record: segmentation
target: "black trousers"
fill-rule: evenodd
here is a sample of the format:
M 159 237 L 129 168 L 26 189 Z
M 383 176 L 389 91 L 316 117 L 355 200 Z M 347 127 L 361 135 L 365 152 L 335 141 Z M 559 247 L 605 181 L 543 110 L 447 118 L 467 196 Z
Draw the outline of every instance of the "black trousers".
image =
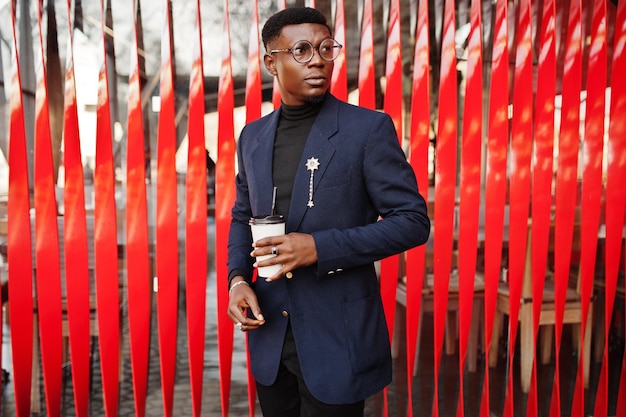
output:
M 343 404 L 339 405 L 323 403 L 315 398 L 310 392 L 304 383 L 298 359 L 296 348 L 291 329 L 289 324 L 285 339 L 281 359 L 281 363 L 277 379 L 273 385 L 267 386 L 256 383 L 259 401 L 264 417 L 363 417 L 364 411 L 364 400 L 353 404 Z

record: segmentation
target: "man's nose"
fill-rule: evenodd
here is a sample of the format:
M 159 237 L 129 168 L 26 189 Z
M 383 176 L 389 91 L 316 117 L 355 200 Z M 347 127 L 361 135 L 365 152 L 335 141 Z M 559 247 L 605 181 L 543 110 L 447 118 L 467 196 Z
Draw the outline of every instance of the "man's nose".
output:
M 310 61 L 309 60 L 309 64 L 319 65 L 320 64 L 324 64 L 329 61 L 327 61 L 322 58 L 319 49 L 319 47 L 314 47 L 313 50 L 313 55 Z

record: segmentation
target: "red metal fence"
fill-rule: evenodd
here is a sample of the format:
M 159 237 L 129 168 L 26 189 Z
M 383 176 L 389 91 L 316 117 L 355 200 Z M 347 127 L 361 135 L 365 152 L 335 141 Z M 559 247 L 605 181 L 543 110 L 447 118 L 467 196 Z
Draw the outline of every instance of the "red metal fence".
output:
M 429 296 L 434 318 L 434 396 L 432 415 L 440 415 L 439 400 L 458 401 L 459 416 L 464 412 L 463 391 L 473 308 L 481 307 L 485 357 L 492 358 L 501 316 L 509 315 L 506 395 L 503 410 L 492 408 L 489 363 L 486 359 L 480 413 L 514 415 L 514 365 L 521 361 L 527 413 L 537 415 L 537 338 L 541 324 L 554 324 L 556 362 L 550 415 L 561 416 L 561 402 L 573 398 L 572 415 L 584 415 L 589 349 L 590 310 L 604 327 L 592 337 L 602 339 L 600 376 L 594 390 L 594 415 L 608 415 L 608 368 L 622 366 L 616 414 L 626 416 L 626 366 L 608 362 L 609 332 L 617 297 L 623 297 L 626 154 L 626 82 L 621 71 L 626 69 L 626 3 L 572 0 L 471 2 L 468 20 L 455 0 L 405 2 L 389 1 L 382 107 L 393 119 L 432 212 L 433 243 L 381 262 L 381 287 L 391 335 L 405 332 L 408 369 L 414 368 L 421 312 Z M 185 201 L 177 201 L 176 140 L 170 0 L 164 0 L 160 78 L 161 104 L 158 125 L 156 192 L 155 278 L 151 277 L 139 58 L 136 27 L 133 33 L 126 136 L 125 286 L 120 294 L 112 138 L 107 63 L 102 59 L 99 79 L 92 235 L 88 232 L 72 52 L 68 54 L 65 74 L 63 234 L 59 237 L 45 69 L 37 80 L 34 179 L 29 184 L 25 123 L 15 18 L 16 0 L 11 1 L 14 40 L 10 102 L 8 231 L 9 305 L 16 415 L 30 416 L 33 348 L 41 351 L 47 413 L 52 416 L 60 414 L 62 337 L 69 335 L 76 416 L 88 415 L 89 336 L 97 333 L 106 415 L 117 415 L 119 378 L 120 301 L 126 299 L 136 416 L 145 415 L 152 289 L 156 291 L 163 415 L 172 416 L 178 318 L 179 262 L 184 259 L 190 384 L 194 415 L 201 415 L 204 358 L 207 261 L 206 171 L 201 13 L 212 13 L 197 5 L 197 22 L 187 110 L 189 145 Z M 229 407 L 234 327 L 226 315 L 226 244 L 234 193 L 235 157 L 234 98 L 228 4 L 225 0 L 221 71 L 219 80 L 217 164 L 215 178 L 216 255 L 218 340 L 223 416 Z M 343 1 L 336 0 L 333 20 L 338 40 L 348 48 L 360 48 L 357 101 L 365 107 L 376 108 L 376 84 L 371 0 L 363 0 L 359 45 L 347 45 Z M 440 365 L 449 308 L 458 309 L 459 393 L 439 392 Z M 559 356 L 563 325 L 573 321 L 580 325 L 580 351 L 575 394 L 561 397 Z M 251 1 L 252 15 L 246 90 L 247 121 L 261 116 L 261 75 L 258 33 L 258 4 Z M 347 61 L 343 55 L 336 62 L 332 91 L 341 99 L 348 100 Z M 186 241 L 184 258 L 176 244 L 179 205 L 186 206 L 185 231 L 194 241 Z M 400 26 L 406 13 L 413 14 L 416 26 L 408 32 L 413 57 L 402 56 L 407 50 Z M 399 283 L 406 312 L 406 327 L 394 329 Z M 93 238 L 96 292 L 90 290 L 88 241 Z M 106 2 L 102 0 L 102 50 L 105 44 Z M 409 415 L 413 415 L 411 396 L 413 379 L 408 372 Z M 462 24 L 470 29 L 460 44 L 457 38 Z M 61 270 L 65 271 L 66 292 L 61 291 Z M 44 55 L 45 38 L 34 41 Z M 519 329 L 522 358 L 516 359 Z M 596 301 L 597 287 L 602 287 L 602 303 Z M 40 28 L 44 2 L 38 1 Z M 482 22 L 487 9 L 491 23 Z M 35 231 L 31 252 L 31 226 Z

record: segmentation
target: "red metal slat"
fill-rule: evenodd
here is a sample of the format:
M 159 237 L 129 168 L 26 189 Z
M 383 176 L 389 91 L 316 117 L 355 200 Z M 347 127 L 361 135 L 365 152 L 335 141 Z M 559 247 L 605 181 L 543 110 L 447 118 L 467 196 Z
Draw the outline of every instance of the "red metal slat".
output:
M 519 11 L 515 65 L 513 100 L 513 115 L 511 133 L 510 195 L 509 256 L 509 298 L 510 302 L 508 376 L 504 413 L 504 417 L 512 417 L 514 413 L 513 384 L 513 367 L 518 326 L 519 308 L 519 303 L 524 276 L 530 194 L 530 162 L 532 139 L 532 62 L 533 56 L 531 37 L 531 7 L 530 0 L 523 0 L 519 6 Z
M 99 74 L 98 91 L 96 151 L 94 175 L 94 241 L 96 296 L 98 324 L 98 337 L 105 415 L 110 416 L 117 415 L 119 400 L 119 374 L 120 310 L 117 247 L 117 232 L 115 194 L 115 172 L 114 168 L 108 74 L 106 50 L 106 0 L 101 0 L 101 58 Z
M 161 104 L 158 125 L 157 156 L 156 217 L 156 241 L 157 305 L 161 374 L 164 414 L 167 417 L 172 417 L 173 393 L 176 360 L 178 308 L 178 249 L 177 206 L 177 185 L 175 159 L 176 141 L 172 54 L 170 0 L 164 0 L 164 16 L 161 49 L 161 75 L 160 90 Z
M 390 342 L 392 341 L 395 316 L 396 300 L 396 295 L 399 270 L 399 256 L 395 255 L 382 259 L 380 265 L 381 269 L 380 276 L 380 289 L 389 335 Z M 388 395 L 388 386 L 383 391 L 384 406 L 383 411 L 383 416 L 387 417 L 389 412 Z
M 236 150 L 234 130 L 234 90 L 231 60 L 230 31 L 228 8 L 228 1 L 224 0 L 224 35 L 222 46 L 222 60 L 218 91 L 218 157 L 216 171 L 216 256 L 218 344 L 222 415 L 228 415 L 232 361 L 233 337 L 233 325 L 227 314 L 228 297 L 227 278 L 228 274 L 227 265 L 227 244 L 231 218 L 230 213 L 235 197 L 235 154 Z
M 605 327 L 605 340 L 602 364 L 597 390 L 594 415 L 607 415 L 608 407 L 608 339 L 614 304 L 621 251 L 623 244 L 624 215 L 626 208 L 626 189 L 623 185 L 623 180 L 626 176 L 626 127 L 623 122 L 626 112 L 626 81 L 623 76 L 623 72 L 626 67 L 626 54 L 620 52 L 626 48 L 626 2 L 618 2 L 614 37 L 615 41 L 611 77 L 611 95 L 609 133 L 607 148 L 608 154 L 607 173 L 605 193 L 606 204 L 605 215 L 606 236 L 605 245 L 605 309 L 604 313 Z
M 49 416 L 59 416 L 61 407 L 62 331 L 61 290 L 57 212 L 54 183 L 54 170 L 52 156 L 48 94 L 45 65 L 45 56 L 41 21 L 43 4 L 38 1 L 38 13 L 40 65 L 37 74 L 35 126 L 34 190 L 36 267 L 37 299 L 40 345 L 46 401 L 46 410 Z
M 273 83 L 273 90 L 272 101 L 275 109 L 279 108 L 281 104 L 281 100 L 280 91 L 278 83 L 277 78 L 274 78 Z M 282 10 L 286 8 L 286 0 L 283 0 L 279 1 L 279 10 Z
M 149 359 L 149 349 L 151 325 L 151 297 L 148 234 L 148 223 L 143 119 L 141 103 L 141 86 L 138 47 L 138 16 L 136 2 L 132 1 L 132 10 L 134 18 L 133 33 L 131 48 L 127 128 L 127 179 L 126 202 L 126 254 L 128 309 L 129 339 L 135 413 L 137 417 L 144 417 L 146 413 L 147 378 Z
M 550 230 L 550 220 L 552 201 L 552 189 L 553 165 L 555 96 L 556 92 L 555 2 L 551 0 L 544 3 L 541 25 L 539 52 L 541 58 L 538 63 L 537 85 L 542 87 L 537 89 L 535 105 L 535 145 L 533 149 L 532 166 L 532 228 L 531 241 L 526 244 L 531 244 L 532 269 L 528 272 L 532 275 L 533 323 L 533 344 L 536 345 L 545 284 Z M 534 415 L 538 414 L 536 368 L 536 358 L 533 356 L 533 364 L 527 409 L 527 414 Z
M 402 127 L 401 123 L 395 123 L 402 118 L 401 105 L 402 95 L 394 93 L 401 90 L 402 82 L 400 44 L 399 0 L 396 0 L 391 3 L 390 24 L 387 48 L 387 76 L 388 82 L 385 97 L 385 105 L 384 110 L 394 121 L 399 142 L 402 143 Z M 399 257 L 396 255 L 382 260 L 381 265 L 381 289 L 389 333 L 390 341 L 393 333 L 393 328 L 395 308 Z
M 587 318 L 592 295 L 600 221 L 602 192 L 602 170 L 606 92 L 607 65 L 606 0 L 595 0 L 594 5 L 591 30 L 591 45 L 589 55 L 586 84 L 587 92 L 585 118 L 585 130 L 582 153 L 581 234 L 580 284 L 581 303 L 580 350 L 575 390 L 571 416 L 585 416 L 584 379 L 585 338 L 592 335 L 586 335 Z
M 464 383 L 465 367 L 472 314 L 477 260 L 481 179 L 482 113 L 482 78 L 481 10 L 482 4 L 476 1 L 472 3 L 470 20 L 471 28 L 468 44 L 467 74 L 463 120 L 462 149 L 460 175 L 459 250 L 459 324 L 459 391 L 457 409 L 457 417 L 465 416 L 464 397 Z
M 346 64 L 346 55 L 347 51 L 346 38 L 345 17 L 344 12 L 344 0 L 337 0 L 336 7 L 334 30 L 334 37 L 343 47 L 341 50 L 339 55 L 335 61 L 331 84 L 331 93 L 341 100 L 346 101 L 348 100 L 348 88 Z
M 30 207 L 29 196 L 28 169 L 24 113 L 16 24 L 16 0 L 11 0 L 11 18 L 13 38 L 12 51 L 12 72 L 11 77 L 9 141 L 8 162 L 10 167 L 7 209 L 8 222 L 7 239 L 7 254 L 10 267 L 9 275 L 12 285 L 9 286 L 9 310 L 13 364 L 13 374 L 16 411 L 18 417 L 30 417 L 30 399 L 33 345 L 33 300 L 31 239 L 29 211 Z
M 562 88 L 561 130 L 559 136 L 558 166 L 556 176 L 555 255 L 555 353 L 555 375 L 551 406 L 553 410 L 553 415 L 561 416 L 559 354 L 561 345 L 563 321 L 566 293 L 569 279 L 574 221 L 577 202 L 578 156 L 580 136 L 580 97 L 582 78 L 582 29 L 580 0 L 571 0 L 567 37 L 567 47 L 565 57 Z
M 506 193 L 506 168 L 508 140 L 508 47 L 507 4 L 506 0 L 497 1 L 495 20 L 491 70 L 488 137 L 487 142 L 485 193 L 485 218 L 490 220 L 485 222 L 485 292 L 484 296 L 485 338 L 485 357 L 489 358 L 490 350 L 499 348 L 490 346 L 491 341 L 501 267 L 504 229 L 504 213 Z M 485 361 L 484 381 L 482 393 L 480 415 L 486 417 L 490 415 L 490 408 L 489 368 L 488 361 Z
M 389 20 L 389 26 L 387 35 L 386 72 L 386 82 L 384 100 L 384 111 L 392 117 L 399 139 L 401 142 L 403 137 L 402 116 L 402 93 L 403 89 L 402 82 L 402 58 L 400 20 L 400 5 L 399 0 L 391 0 Z
M 402 144 L 402 67 L 400 25 L 400 0 L 392 0 L 390 5 L 389 26 L 387 38 L 386 85 L 386 92 L 384 100 L 384 111 L 392 118 L 400 144 Z M 392 339 L 395 317 L 397 284 L 399 269 L 399 256 L 395 255 L 381 260 L 380 284 L 382 301 L 388 328 L 390 342 Z M 385 405 L 383 410 L 384 416 L 388 415 L 388 389 L 384 388 L 384 401 Z
M 68 52 L 66 58 L 63 139 L 64 137 L 64 158 L 63 163 L 65 171 L 64 194 L 64 257 L 66 276 L 67 302 L 67 312 L 69 332 L 70 355 L 73 379 L 75 407 L 77 415 L 86 415 L 89 406 L 90 352 L 90 294 L 88 250 L 83 167 L 82 164 L 73 55 L 72 25 L 68 25 Z M 67 1 L 68 21 L 71 21 L 71 0 Z
M 246 109 L 246 124 L 261 117 L 262 111 L 262 96 L 261 73 L 260 55 L 259 46 L 260 42 L 259 31 L 258 0 L 254 0 L 252 12 L 251 25 L 249 36 L 248 61 L 246 84 L 245 105 Z
M 188 348 L 193 417 L 201 416 L 204 361 L 206 300 L 207 260 L 208 247 L 207 236 L 207 179 L 204 116 L 205 112 L 204 99 L 204 80 L 200 1 L 197 0 L 196 34 L 194 41 L 193 60 L 190 77 L 188 120 L 188 159 L 186 183 L 186 237 L 185 243 L 187 320 Z
M 413 89 L 411 108 L 410 154 L 409 159 L 416 176 L 421 195 L 428 202 L 428 161 L 430 118 L 430 75 L 428 2 L 422 1 L 419 6 L 417 23 L 414 60 Z M 421 308 L 423 282 L 424 278 L 426 245 L 422 245 L 406 252 L 406 332 L 407 354 L 407 416 L 413 416 L 412 388 L 413 384 L 413 371 L 416 357 L 419 320 Z
M 258 0 L 255 0 L 252 13 L 252 20 L 249 41 L 248 65 L 246 87 L 246 124 L 261 117 L 262 113 L 262 93 L 259 42 L 259 28 L 258 5 Z M 248 390 L 248 402 L 250 417 L 254 417 L 256 405 L 256 385 L 251 370 L 249 354 L 247 350 L 247 332 L 246 334 L 246 355 Z
M 439 417 L 439 393 L 438 386 L 445 325 L 447 314 L 449 279 L 452 263 L 452 252 L 454 228 L 455 194 L 457 154 L 457 123 L 458 119 L 457 108 L 457 84 L 455 34 L 455 6 L 453 0 L 446 0 L 445 4 L 439 91 L 438 124 L 436 144 L 435 180 L 434 235 L 434 384 L 433 415 Z
M 374 67 L 373 23 L 372 10 L 372 0 L 364 0 L 361 30 L 360 55 L 359 62 L 358 79 L 359 101 L 359 105 L 366 108 L 372 109 L 376 109 L 375 92 Z

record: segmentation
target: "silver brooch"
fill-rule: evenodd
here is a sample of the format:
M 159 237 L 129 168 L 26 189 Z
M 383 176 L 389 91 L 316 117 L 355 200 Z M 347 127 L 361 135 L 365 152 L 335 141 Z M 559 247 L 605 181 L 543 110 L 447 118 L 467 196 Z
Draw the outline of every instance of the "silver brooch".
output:
M 310 209 L 314 206 L 313 199 L 314 172 L 319 168 L 319 161 L 316 157 L 312 157 L 307 160 L 306 164 L 307 170 L 311 171 L 310 172 L 309 189 L 309 199 L 307 205 Z

